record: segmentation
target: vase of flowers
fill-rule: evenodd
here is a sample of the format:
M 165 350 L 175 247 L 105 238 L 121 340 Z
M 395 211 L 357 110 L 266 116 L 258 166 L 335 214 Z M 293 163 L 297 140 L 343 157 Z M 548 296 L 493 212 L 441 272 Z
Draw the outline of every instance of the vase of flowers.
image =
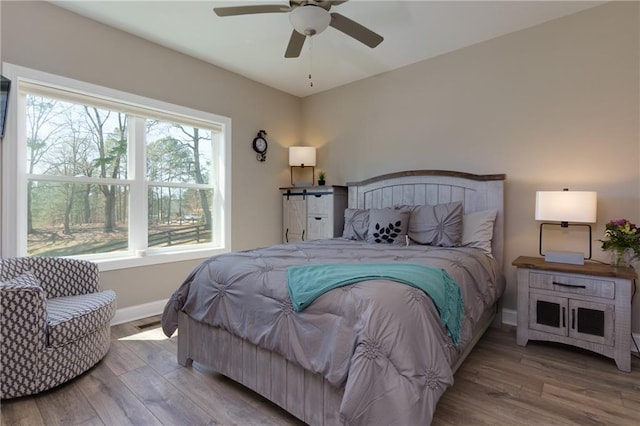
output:
M 632 249 L 617 248 L 611 250 L 611 258 L 610 262 L 612 266 L 617 267 L 627 267 L 631 266 L 631 262 L 634 256 Z
M 619 219 L 608 222 L 605 227 L 604 239 L 600 240 L 602 243 L 602 249 L 611 252 L 611 264 L 615 267 L 628 267 L 633 259 L 640 257 L 640 229 L 634 224 L 625 219 Z

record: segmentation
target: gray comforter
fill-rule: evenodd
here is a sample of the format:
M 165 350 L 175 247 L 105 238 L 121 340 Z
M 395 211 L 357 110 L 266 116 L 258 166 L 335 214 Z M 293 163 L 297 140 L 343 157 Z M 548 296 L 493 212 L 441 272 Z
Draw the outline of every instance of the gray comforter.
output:
M 165 308 L 162 323 L 165 334 L 170 337 L 177 328 L 177 311 L 181 310 L 194 319 L 226 330 L 265 349 L 276 352 L 306 369 L 321 374 L 334 386 L 344 386 L 344 396 L 340 409 L 342 417 L 347 424 L 429 424 L 437 402 L 447 387 L 453 383 L 452 365 L 471 339 L 473 325 L 502 294 L 504 283 L 495 261 L 478 250 L 469 248 L 440 248 L 418 245 L 405 246 L 372 244 L 342 239 L 333 239 L 281 245 L 212 257 L 197 267 L 173 295 Z M 332 290 L 321 296 L 302 312 L 295 312 L 289 299 L 286 282 L 286 267 L 311 263 L 365 262 L 390 262 L 394 261 L 423 264 L 444 268 L 461 287 L 464 303 L 464 315 L 460 345 L 454 345 L 442 326 L 436 309 L 428 296 L 414 287 L 385 280 L 371 280 Z

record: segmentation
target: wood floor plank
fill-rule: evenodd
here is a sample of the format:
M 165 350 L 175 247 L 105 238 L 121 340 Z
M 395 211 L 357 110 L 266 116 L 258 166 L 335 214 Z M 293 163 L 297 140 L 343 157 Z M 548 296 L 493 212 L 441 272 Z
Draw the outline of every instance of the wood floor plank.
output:
M 111 327 L 111 335 L 112 339 L 118 339 L 130 336 L 140 331 L 140 329 L 136 327 L 131 323 L 123 323 Z
M 179 425 L 183 424 L 196 425 L 216 424 L 210 417 L 184 394 L 177 389 L 167 380 L 148 365 L 124 374 L 120 377 L 123 382 L 154 415 L 163 425 Z
M 109 351 L 103 361 L 112 371 L 116 376 L 136 369 L 145 366 L 146 362 L 139 357 L 138 355 L 119 340 L 112 339 L 112 342 Z
M 102 421 L 107 425 L 122 426 L 131 425 L 160 426 L 160 422 L 131 391 L 111 370 L 106 364 L 100 364 L 86 375 L 85 379 L 78 382 L 78 387 L 90 403 Z
M 100 418 L 87 399 L 80 390 L 78 385 L 82 381 L 87 379 L 87 372 L 69 382 L 48 391 L 41 393 L 35 400 L 42 417 L 47 425 L 104 425 Z
M 521 424 L 544 425 L 565 425 L 576 424 L 566 417 L 562 407 L 555 407 L 547 402 L 543 407 L 536 403 L 540 399 L 534 399 L 532 404 L 531 397 L 526 392 L 516 393 L 502 392 L 480 386 L 476 383 L 470 386 L 465 379 L 457 380 L 455 392 L 447 393 L 440 402 L 436 414 L 436 420 L 440 419 L 440 409 L 447 408 L 451 411 L 459 410 L 462 405 L 465 413 L 472 413 L 469 418 L 461 420 L 458 424 L 474 424 L 478 423 L 496 425 L 516 425 Z M 433 424 L 439 424 L 438 420 Z
M 147 330 L 143 331 L 139 331 L 133 335 L 119 338 L 119 342 L 134 353 L 148 365 L 150 366 L 160 374 L 163 375 L 177 369 L 182 368 L 176 361 L 176 355 L 177 351 L 166 350 L 162 345 L 158 345 L 156 339 L 168 339 L 163 334 L 153 330 Z
M 634 392 L 630 392 L 622 391 L 621 394 L 623 406 L 628 409 L 636 410 L 638 418 L 640 418 L 640 388 Z
M 515 345 L 515 329 L 501 329 L 490 329 L 456 374 L 454 386 L 447 391 L 438 405 L 433 424 L 443 425 L 455 418 L 454 423 L 465 424 L 514 424 L 578 424 L 582 425 L 595 424 L 615 424 L 626 425 L 631 420 L 632 410 L 636 415 L 634 424 L 640 424 L 633 399 L 624 397 L 623 392 L 627 390 L 634 395 L 640 383 L 640 372 L 636 366 L 637 360 L 632 361 L 632 374 L 618 371 L 611 359 L 563 345 L 529 345 L 523 348 Z M 580 388 L 574 390 L 582 399 L 575 396 L 568 402 L 558 398 L 551 398 L 550 386 L 561 387 L 563 383 L 570 383 Z M 592 403 L 589 398 L 600 398 L 605 408 L 585 408 Z M 496 414 L 493 419 L 485 418 L 491 410 L 486 407 L 491 407 Z M 466 382 L 478 383 L 482 388 L 470 388 Z M 510 413 L 523 417 L 519 420 L 510 417 Z
M 196 365 L 194 368 L 177 370 L 170 373 L 165 376 L 173 385 L 190 398 L 217 421 L 222 424 L 238 423 L 244 425 L 298 425 L 302 423 L 273 404 L 260 404 L 265 399 L 223 376 Z
M 483 407 L 490 407 L 494 410 L 498 409 L 505 413 L 510 413 L 511 417 L 504 418 L 504 423 L 500 422 L 495 424 L 518 424 L 523 423 L 527 424 L 548 425 L 592 424 L 589 419 L 584 419 L 582 413 L 577 416 L 566 409 L 564 405 L 544 400 L 537 394 L 533 394 L 525 386 L 516 392 L 501 392 L 490 387 L 480 388 L 472 388 L 470 392 L 463 386 L 459 386 L 455 393 L 460 393 L 465 396 L 481 402 Z
M 158 316 L 112 327 L 112 345 L 105 359 L 88 372 L 64 385 L 36 396 L 0 402 L 0 425 L 7 425 L 164 425 L 168 426 L 192 424 L 257 425 L 302 425 L 300 421 L 257 394 L 197 363 L 189 368 L 178 366 L 176 357 L 177 337 L 165 338 L 157 324 Z M 503 327 L 488 330 L 455 376 L 455 384 L 445 392 L 438 405 L 433 421 L 436 426 L 467 425 L 481 426 L 524 425 L 638 425 L 640 417 L 640 359 L 632 357 L 632 373 L 619 372 L 611 359 L 568 346 L 542 342 L 531 342 L 524 348 L 515 344 L 515 328 Z
M 493 397 L 490 392 L 481 385 L 465 380 L 456 380 L 457 393 L 453 394 L 448 392 L 445 395 L 446 400 L 441 400 L 439 404 L 448 408 L 454 410 L 462 404 L 465 406 L 464 414 L 459 417 L 460 424 L 488 425 L 501 424 L 514 424 L 515 419 L 512 412 L 502 405 L 499 411 L 494 410 L 495 402 L 487 403 L 487 401 L 498 396 L 494 392 Z M 439 411 L 437 411 L 433 424 L 438 425 L 438 420 Z
M 587 390 L 566 384 L 562 387 L 546 384 L 542 396 L 543 399 L 556 401 L 569 407 L 581 410 L 587 414 L 589 418 L 599 424 L 638 425 L 640 419 L 635 411 L 624 408 L 621 401 L 617 404 L 611 404 L 607 401 L 603 401 L 594 395 L 591 390 Z
M 44 426 L 45 424 L 37 405 L 34 397 L 24 397 L 0 402 L 0 411 L 1 415 L 0 420 L 0 425 L 13 426 Z
M 547 354 L 542 355 L 534 353 L 525 353 L 521 361 L 522 365 L 530 366 L 544 374 L 557 378 L 560 377 L 570 381 L 577 381 L 582 382 L 586 387 L 590 384 L 597 383 L 599 387 L 606 387 L 612 390 L 632 390 L 637 384 L 638 377 L 635 374 L 622 372 L 616 368 L 615 363 L 611 362 L 601 364 L 599 368 L 588 368 L 584 357 L 600 356 L 596 354 L 572 352 L 569 348 L 565 348 L 563 353 L 556 352 L 556 359 L 554 359 Z M 570 359 L 583 359 L 584 365 L 570 365 Z M 564 361 L 558 360 L 561 357 L 568 358 Z M 636 371 L 640 366 L 635 367 Z

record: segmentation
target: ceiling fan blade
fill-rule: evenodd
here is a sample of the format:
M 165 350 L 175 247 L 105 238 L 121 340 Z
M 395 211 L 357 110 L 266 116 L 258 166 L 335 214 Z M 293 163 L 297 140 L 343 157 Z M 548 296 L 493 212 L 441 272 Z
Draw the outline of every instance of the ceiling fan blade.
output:
M 288 6 L 278 5 L 249 5 L 247 6 L 241 6 L 219 7 L 213 9 L 216 15 L 223 17 L 224 16 L 233 16 L 250 14 L 271 13 L 282 13 L 289 12 L 290 8 Z
M 340 31 L 352 37 L 366 45 L 373 48 L 380 44 L 384 39 L 383 37 L 358 23 L 338 13 L 331 13 L 331 20 L 330 25 Z
M 303 47 L 306 37 L 305 35 L 301 34 L 294 30 L 293 31 L 287 47 L 285 54 L 285 58 L 294 58 L 299 57 Z

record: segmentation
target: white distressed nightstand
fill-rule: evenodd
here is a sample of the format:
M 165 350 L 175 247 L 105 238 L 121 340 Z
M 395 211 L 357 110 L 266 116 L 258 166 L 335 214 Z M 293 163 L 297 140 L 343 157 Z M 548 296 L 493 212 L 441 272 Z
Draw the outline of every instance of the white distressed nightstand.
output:
M 347 207 L 347 188 L 343 186 L 332 186 L 298 187 L 280 188 L 283 201 L 283 242 L 293 242 L 338 237 L 342 235 L 344 224 L 344 212 Z
M 614 359 L 619 370 L 631 372 L 631 306 L 632 288 L 637 277 L 634 268 L 615 268 L 609 265 L 588 262 L 584 265 L 573 265 L 547 262 L 542 258 L 520 256 L 512 263 L 517 269 L 518 302 L 517 343 L 524 347 L 529 340 L 540 340 L 557 342 L 571 345 L 592 351 Z

